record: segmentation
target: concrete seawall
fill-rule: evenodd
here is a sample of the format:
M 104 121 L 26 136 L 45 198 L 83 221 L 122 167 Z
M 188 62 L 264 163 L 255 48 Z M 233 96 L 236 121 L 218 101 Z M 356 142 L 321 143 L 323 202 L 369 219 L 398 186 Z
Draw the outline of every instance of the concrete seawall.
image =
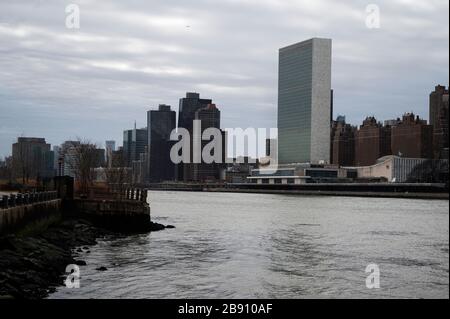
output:
M 24 205 L 12 207 L 4 209 L 0 209 L 0 235 L 3 235 L 14 232 L 41 220 L 47 219 L 53 217 L 57 217 L 61 216 L 61 210 L 62 202 L 60 198 L 48 201 Z
M 153 184 L 149 185 L 149 189 L 156 191 L 161 190 L 165 191 L 216 192 L 247 193 L 273 194 L 296 195 L 329 196 L 377 197 L 392 198 L 429 199 L 449 199 L 448 186 L 444 184 L 436 184 L 416 183 L 412 184 L 390 183 L 332 183 L 328 184 L 324 183 L 296 185 L 264 184 L 253 184 L 249 183 L 241 184 L 191 184 L 187 183 L 183 184 Z
M 150 207 L 146 202 L 127 200 L 104 200 L 82 199 L 71 200 L 65 201 L 63 209 L 64 216 L 70 217 L 85 218 L 102 227 L 124 232 L 133 231 L 148 231 L 151 227 Z

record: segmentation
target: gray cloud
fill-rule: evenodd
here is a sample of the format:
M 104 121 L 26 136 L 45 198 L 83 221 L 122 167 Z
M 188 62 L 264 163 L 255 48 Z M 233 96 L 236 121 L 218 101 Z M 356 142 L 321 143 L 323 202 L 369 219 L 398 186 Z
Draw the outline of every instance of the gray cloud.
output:
M 365 1 L 290 0 L 154 1 L 85 0 L 61 1 L 18 0 L 0 3 L 0 157 L 9 154 L 12 142 L 20 135 L 44 136 L 53 144 L 78 136 L 89 137 L 98 143 L 111 138 L 121 141 L 122 130 L 131 127 L 136 119 L 139 126 L 145 126 L 146 111 L 162 103 L 170 104 L 177 110 L 178 100 L 187 91 L 199 91 L 202 96 L 212 98 L 222 111 L 223 127 L 276 127 L 277 81 L 277 52 L 280 47 L 316 36 L 333 38 L 333 87 L 335 91 L 335 113 L 344 114 L 356 125 L 367 115 L 374 115 L 381 119 L 396 117 L 407 111 L 414 111 L 427 119 L 428 95 L 436 83 L 448 84 L 449 52 L 449 31 L 448 0 L 393 0 L 373 1 L 381 8 L 381 29 L 371 30 L 365 27 Z M 65 6 L 71 3 L 79 4 L 81 11 L 81 28 L 76 30 L 65 29 Z

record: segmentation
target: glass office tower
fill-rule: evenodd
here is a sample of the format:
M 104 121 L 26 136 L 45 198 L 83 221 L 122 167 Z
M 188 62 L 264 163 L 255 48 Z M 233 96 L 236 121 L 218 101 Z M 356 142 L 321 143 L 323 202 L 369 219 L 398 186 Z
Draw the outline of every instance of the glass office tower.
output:
M 331 39 L 324 39 L 315 38 L 279 49 L 278 118 L 278 155 L 280 164 L 299 163 L 329 163 L 330 157 L 331 70 Z

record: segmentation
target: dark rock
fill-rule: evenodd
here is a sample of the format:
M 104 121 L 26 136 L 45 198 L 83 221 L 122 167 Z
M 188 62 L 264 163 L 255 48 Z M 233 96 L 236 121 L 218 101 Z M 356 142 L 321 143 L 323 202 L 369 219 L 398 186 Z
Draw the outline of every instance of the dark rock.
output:
M 151 222 L 149 231 L 157 231 L 164 230 L 166 227 L 164 225 L 152 222 Z
M 87 265 L 85 261 L 81 260 L 75 260 L 75 261 L 74 263 L 79 266 L 83 266 Z
M 84 251 L 89 253 L 89 246 L 95 245 L 99 238 L 108 238 L 113 235 L 118 237 L 123 235 L 92 226 L 90 222 L 80 219 L 66 219 L 57 224 L 50 227 L 41 234 L 27 237 L 22 237 L 11 235 L 0 238 L 0 298 L 38 299 L 47 297 L 49 293 L 54 292 L 55 288 L 63 284 L 63 278 L 67 265 L 74 264 L 81 266 L 86 265 L 86 261 L 73 259 L 75 255 Z M 146 231 L 157 231 L 165 229 L 164 225 L 151 222 Z M 102 266 L 96 269 L 100 271 L 107 271 L 106 267 Z M 174 228 L 170 224 L 167 228 Z
M 172 225 L 168 225 L 164 227 L 167 229 L 173 229 L 176 227 Z

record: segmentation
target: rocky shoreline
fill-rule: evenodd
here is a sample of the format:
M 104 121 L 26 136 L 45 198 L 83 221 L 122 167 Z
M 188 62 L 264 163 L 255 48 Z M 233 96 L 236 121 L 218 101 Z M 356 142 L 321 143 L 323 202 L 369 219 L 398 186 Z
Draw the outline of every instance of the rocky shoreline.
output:
M 96 227 L 88 221 L 79 219 L 64 220 L 57 224 L 50 227 L 38 235 L 24 237 L 11 235 L 0 238 L 0 299 L 43 299 L 56 290 L 56 287 L 63 285 L 65 270 L 67 265 L 72 264 L 83 265 L 84 261 L 76 259 L 76 250 L 89 250 L 88 246 L 96 245 L 98 239 L 118 235 L 118 233 Z M 148 231 L 164 230 L 166 226 L 152 222 Z M 168 229 L 174 226 L 167 226 Z

